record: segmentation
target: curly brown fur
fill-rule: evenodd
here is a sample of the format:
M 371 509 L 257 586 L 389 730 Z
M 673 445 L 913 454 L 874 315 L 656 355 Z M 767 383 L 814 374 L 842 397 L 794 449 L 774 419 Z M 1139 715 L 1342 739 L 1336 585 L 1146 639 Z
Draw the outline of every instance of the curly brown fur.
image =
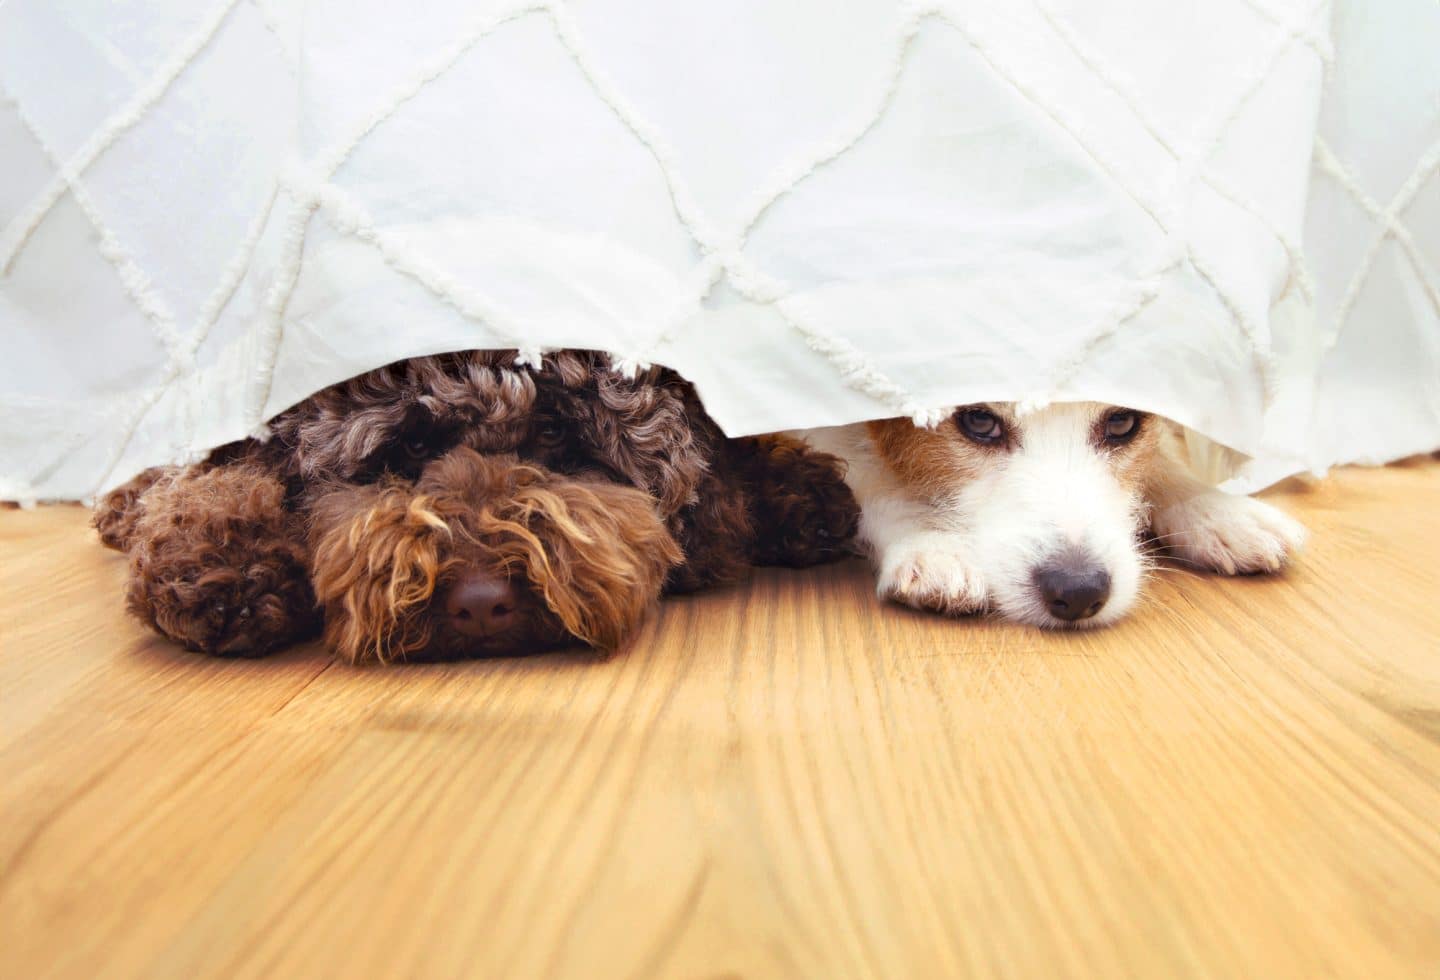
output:
M 133 516 L 129 538 L 130 575 L 126 590 L 127 608 L 164 635 L 193 650 L 222 655 L 258 655 L 315 633 L 319 623 L 308 581 L 303 534 L 283 505 L 285 489 L 272 473 L 262 467 L 239 465 L 230 467 L 168 470 L 158 475 L 126 517 Z
M 340 487 L 322 494 L 311 508 L 314 588 L 326 611 L 326 638 L 331 648 L 353 662 L 503 653 L 554 646 L 572 637 L 602 649 L 618 645 L 658 597 L 666 571 L 682 558 L 646 493 L 617 484 L 565 478 L 511 457 L 487 457 L 461 447 L 427 466 L 415 483 L 391 478 L 374 485 Z M 431 611 L 433 597 L 443 593 L 459 570 L 482 566 L 501 579 L 523 578 L 528 586 L 520 624 L 488 643 L 456 632 Z
M 592 470 L 650 492 L 667 515 L 693 499 L 712 446 L 697 445 L 685 397 L 687 386 L 671 373 L 655 368 L 632 380 L 611 371 L 606 355 L 583 351 L 563 351 L 547 355 L 542 368 L 516 367 L 514 352 L 472 351 L 403 360 L 325 389 L 274 419 L 263 451 L 286 475 L 310 483 L 323 480 L 367 483 L 385 473 L 414 477 L 427 462 L 460 445 L 488 454 L 509 453 L 562 467 L 563 471 Z
M 167 473 L 173 473 L 175 468 L 152 467 L 106 494 L 96 504 L 91 521 L 105 546 L 122 551 L 127 550 L 134 533 L 134 527 L 140 513 L 139 502 L 146 491 Z
M 216 622 L 218 604 L 174 577 L 193 566 L 240 569 L 267 565 L 283 537 L 293 548 L 267 579 L 280 607 L 290 611 L 310 572 L 325 609 L 331 645 L 354 661 L 522 651 L 570 637 L 609 647 L 631 629 L 659 590 L 685 591 L 736 579 L 752 561 L 805 565 L 841 553 L 830 541 L 853 531 L 853 508 L 835 460 L 790 444 L 726 440 L 688 384 L 668 369 L 652 368 L 627 379 L 611 368 L 606 354 L 569 350 L 547 355 L 539 368 L 516 366 L 514 352 L 472 351 L 403 360 L 325 389 L 272 420 L 269 439 L 232 443 L 178 476 L 145 475 L 111 494 L 97 511 L 96 523 L 111 546 L 155 552 L 158 525 L 140 520 L 160 486 L 199 487 L 206 472 L 234 473 L 236 494 L 246 480 L 264 480 L 265 494 L 248 502 L 254 554 L 244 554 L 239 536 L 217 551 L 205 529 L 224 518 L 224 506 L 176 497 L 162 505 L 177 512 L 194 508 L 196 529 L 167 536 L 159 547 L 171 557 L 140 590 L 147 595 L 168 589 L 163 623 L 152 599 L 135 608 L 161 631 L 193 646 L 258 650 L 298 636 L 300 616 L 289 614 L 271 643 Z M 518 593 L 523 615 L 500 636 L 466 637 L 449 628 L 440 598 L 462 568 L 504 578 Z M 787 526 L 792 519 L 816 523 L 804 532 Z M 312 525 L 308 548 L 294 528 Z
M 565 475 L 600 478 L 630 484 L 651 494 L 685 553 L 685 563 L 671 572 L 666 591 L 688 591 L 739 578 L 749 563 L 748 544 L 752 531 L 745 491 L 713 468 L 723 458 L 724 436 L 704 412 L 691 386 L 673 372 L 653 367 L 628 380 L 611 369 L 606 354 L 568 350 L 547 355 L 540 369 L 515 367 L 515 352 L 473 351 L 409 359 L 326 389 L 271 422 L 272 437 L 266 448 L 286 474 L 307 483 L 325 480 L 367 482 L 387 473 L 414 478 L 426 462 L 459 445 L 490 454 L 511 452 Z

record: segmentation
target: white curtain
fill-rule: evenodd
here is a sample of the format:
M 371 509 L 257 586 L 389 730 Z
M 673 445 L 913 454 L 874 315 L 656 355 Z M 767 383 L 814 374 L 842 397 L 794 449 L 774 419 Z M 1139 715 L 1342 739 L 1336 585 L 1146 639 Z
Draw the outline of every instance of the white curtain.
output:
M 181 459 L 262 429 L 266 419 L 324 385 L 404 356 L 470 347 L 604 348 L 626 363 L 664 362 L 694 379 L 712 413 L 732 435 L 905 414 L 925 423 L 968 401 L 1096 399 L 1161 412 L 1188 425 L 1212 474 L 1254 484 L 1340 462 L 1384 460 L 1440 446 L 1440 7 L 1427 0 L 1047 0 L 480 0 L 8 0 L 0 23 L 0 499 L 87 497 L 154 463 Z

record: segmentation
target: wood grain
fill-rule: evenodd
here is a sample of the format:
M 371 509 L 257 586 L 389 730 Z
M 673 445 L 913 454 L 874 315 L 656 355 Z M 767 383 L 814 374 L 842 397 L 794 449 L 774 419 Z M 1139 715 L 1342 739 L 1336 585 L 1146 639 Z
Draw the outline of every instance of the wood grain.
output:
M 312 647 L 255 663 L 205 660 L 152 639 L 120 614 L 121 559 L 99 548 L 78 507 L 0 512 L 0 969 L 4 977 L 492 976 L 505 977 L 1065 975 L 1440 976 L 1440 462 L 1426 459 L 1378 470 L 1348 470 L 1315 487 L 1290 484 L 1274 495 L 1315 531 L 1305 561 L 1282 579 L 1220 579 L 1167 571 L 1131 620 L 1099 634 L 1049 635 L 986 620 L 944 621 L 875 603 L 862 565 L 758 574 L 744 587 L 667 603 L 627 653 L 602 661 L 577 653 L 518 660 L 388 669 L 347 669 Z

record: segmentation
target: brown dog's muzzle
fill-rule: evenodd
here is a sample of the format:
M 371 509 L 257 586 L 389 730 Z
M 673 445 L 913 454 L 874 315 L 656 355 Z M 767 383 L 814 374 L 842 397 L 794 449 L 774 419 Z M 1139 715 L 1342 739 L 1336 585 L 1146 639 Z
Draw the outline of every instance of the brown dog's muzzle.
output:
M 353 662 L 462 657 L 532 652 L 576 640 L 596 647 L 613 648 L 634 630 L 659 594 L 666 574 L 683 557 L 648 495 L 632 487 L 560 475 L 509 456 L 486 456 L 462 447 L 428 464 L 414 483 L 392 478 L 371 486 L 341 486 L 320 496 L 312 507 L 313 585 L 326 614 L 326 640 L 337 653 Z

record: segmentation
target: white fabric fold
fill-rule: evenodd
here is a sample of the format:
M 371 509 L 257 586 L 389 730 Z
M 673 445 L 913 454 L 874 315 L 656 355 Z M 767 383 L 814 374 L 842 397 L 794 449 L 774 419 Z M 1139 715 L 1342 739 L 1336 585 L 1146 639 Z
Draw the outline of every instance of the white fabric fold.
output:
M 742 434 L 904 415 L 928 424 L 969 401 L 1096 399 L 1164 413 L 1186 424 L 1209 475 L 1250 486 L 1348 461 L 1378 462 L 1440 446 L 1440 9 L 1427 0 L 1180 0 L 1026 0 L 658 2 L 647 0 L 430 0 L 399 15 L 385 0 L 148 0 L 144 4 L 9 0 L 0 22 L 0 499 L 86 498 L 155 463 L 187 459 L 263 428 L 265 420 L 325 385 L 402 357 L 460 348 L 602 348 L 626 365 L 663 362 L 689 376 L 726 432 Z

